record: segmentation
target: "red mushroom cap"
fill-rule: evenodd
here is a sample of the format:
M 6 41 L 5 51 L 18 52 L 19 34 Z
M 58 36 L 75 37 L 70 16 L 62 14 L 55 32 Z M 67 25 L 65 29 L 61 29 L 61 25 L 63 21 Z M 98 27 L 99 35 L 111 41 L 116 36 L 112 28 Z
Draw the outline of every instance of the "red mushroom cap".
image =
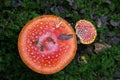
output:
M 75 29 L 76 27 L 76 33 L 79 38 L 80 38 L 80 42 L 83 44 L 92 44 L 90 43 L 94 42 L 95 38 L 96 38 L 97 34 L 96 30 L 92 23 L 86 20 L 79 20 L 76 24 Z
M 75 33 L 73 29 L 69 23 L 63 19 L 59 17 L 51 15 L 44 15 L 35 18 L 27 23 L 23 28 L 20 33 L 18 40 L 18 48 L 20 56 L 23 62 L 31 69 L 36 72 L 43 74 L 52 74 L 57 72 L 61 70 L 71 62 L 71 61 L 74 57 L 76 53 L 77 45 L 76 37 Z

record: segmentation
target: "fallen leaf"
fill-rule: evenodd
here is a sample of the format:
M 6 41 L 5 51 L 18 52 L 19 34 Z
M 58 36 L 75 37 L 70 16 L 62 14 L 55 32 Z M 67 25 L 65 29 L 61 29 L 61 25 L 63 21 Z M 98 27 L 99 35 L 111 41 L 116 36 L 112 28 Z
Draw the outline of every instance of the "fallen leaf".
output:
M 80 14 L 84 14 L 86 12 L 85 9 L 80 9 L 79 12 Z
M 50 11 L 58 15 L 62 15 L 60 16 L 65 17 L 67 10 L 65 9 L 60 5 L 54 5 L 53 8 L 52 6 L 50 10 L 52 10 Z
M 116 37 L 112 37 L 112 38 L 108 40 L 108 44 L 115 45 L 119 43 L 120 43 L 120 38 Z
M 106 15 L 102 16 L 101 19 L 102 23 L 104 23 L 104 25 L 108 23 L 107 22 L 110 18 Z
M 66 0 L 68 1 L 70 6 L 72 6 L 72 8 L 76 10 L 77 8 L 77 2 L 76 4 L 75 0 Z
M 95 50 L 95 53 L 99 53 L 103 51 L 103 50 L 111 47 L 111 46 L 105 43 L 96 42 L 98 43 L 94 43 L 95 48 L 94 52 Z
M 61 40 L 67 40 L 72 38 L 73 36 L 73 34 L 67 34 L 69 35 L 65 34 L 62 34 L 58 36 L 58 39 Z
M 97 27 L 101 27 L 102 26 L 102 22 L 100 18 L 98 18 L 97 21 Z
M 103 15 L 105 16 L 103 16 L 99 18 L 97 18 L 97 22 L 96 20 L 97 23 L 97 26 L 100 27 L 105 27 L 107 25 L 109 18 L 110 17 Z
M 114 36 L 114 33 L 109 31 L 109 32 L 106 33 L 106 36 L 110 37 Z
M 66 0 L 68 1 L 70 6 L 74 5 L 72 4 L 75 3 L 75 0 Z
M 111 4 L 111 0 L 105 0 L 105 4 L 106 3 L 110 5 Z
M 99 17 L 98 16 L 93 13 L 95 12 L 91 12 L 90 14 L 90 18 L 94 20 L 97 20 Z
M 49 14 L 51 11 L 51 5 L 48 4 L 50 4 L 47 0 L 45 6 L 46 6 L 45 10 L 45 14 Z
M 93 2 L 92 7 L 93 9 L 97 9 L 98 7 L 96 3 L 97 2 Z
M 99 33 L 98 38 L 99 36 L 99 41 L 102 42 L 104 40 L 105 36 L 103 33 Z
M 118 26 L 120 26 L 120 21 L 118 21 L 110 20 L 110 24 L 115 27 Z
M 115 72 L 114 75 L 115 78 L 120 78 L 120 72 Z
M 22 1 L 20 0 L 14 1 L 16 0 L 12 1 L 12 6 L 15 7 L 19 7 L 23 5 Z

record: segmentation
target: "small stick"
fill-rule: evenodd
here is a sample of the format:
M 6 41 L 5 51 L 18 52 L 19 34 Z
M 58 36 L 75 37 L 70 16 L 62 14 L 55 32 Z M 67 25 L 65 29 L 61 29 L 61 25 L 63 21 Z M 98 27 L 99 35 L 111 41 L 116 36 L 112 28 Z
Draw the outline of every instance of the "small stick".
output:
M 40 50 L 43 51 L 44 51 L 44 47 L 41 43 L 40 45 Z
M 62 19 L 56 26 L 56 28 L 59 28 L 62 23 Z
M 38 44 L 39 40 L 38 38 L 34 41 L 31 41 L 35 44 Z
M 55 41 L 50 37 L 48 37 L 48 40 L 53 42 L 55 45 Z

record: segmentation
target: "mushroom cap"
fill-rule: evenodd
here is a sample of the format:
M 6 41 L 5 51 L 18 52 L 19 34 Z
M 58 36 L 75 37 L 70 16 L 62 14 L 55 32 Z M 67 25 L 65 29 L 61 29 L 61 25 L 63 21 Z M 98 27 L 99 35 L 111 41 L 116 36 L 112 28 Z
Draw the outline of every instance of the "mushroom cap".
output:
M 77 36 L 80 38 L 80 42 L 83 44 L 89 44 L 93 43 L 97 35 L 97 32 L 93 24 L 90 22 L 86 20 L 80 20 L 77 22 L 75 27 Z
M 59 17 L 52 15 L 42 15 L 44 16 L 39 16 L 33 19 L 26 24 L 22 29 L 19 35 L 18 42 L 18 48 L 20 56 L 22 60 L 29 68 L 38 73 L 45 74 L 52 74 L 57 72 L 61 70 L 65 67 L 71 62 L 74 57 L 76 53 L 77 47 L 76 35 L 73 29 L 69 23 L 63 19 Z M 57 38 L 63 34 L 67 34 L 70 36 L 67 39 L 66 41 L 64 36 L 64 40 Z M 72 38 L 71 36 L 72 33 Z

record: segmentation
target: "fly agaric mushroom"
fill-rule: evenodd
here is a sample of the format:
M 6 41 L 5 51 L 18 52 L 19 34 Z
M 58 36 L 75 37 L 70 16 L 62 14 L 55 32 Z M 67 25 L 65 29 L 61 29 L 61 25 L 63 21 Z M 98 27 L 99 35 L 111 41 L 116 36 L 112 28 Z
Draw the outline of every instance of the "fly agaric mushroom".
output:
M 97 34 L 96 30 L 92 23 L 86 20 L 79 20 L 76 24 L 75 29 L 76 27 L 76 33 L 79 38 L 80 38 L 80 42 L 83 44 L 92 44 L 90 43 L 94 42 L 95 39 Z
M 73 29 L 68 22 L 61 18 L 56 16 L 50 15 L 45 15 L 37 17 L 29 22 L 25 25 L 20 33 L 18 40 L 18 48 L 20 56 L 23 62 L 31 69 L 36 72 L 43 74 L 52 74 L 57 72 L 61 70 L 71 62 L 71 61 L 74 57 L 76 53 L 77 45 L 76 37 L 75 33 Z

